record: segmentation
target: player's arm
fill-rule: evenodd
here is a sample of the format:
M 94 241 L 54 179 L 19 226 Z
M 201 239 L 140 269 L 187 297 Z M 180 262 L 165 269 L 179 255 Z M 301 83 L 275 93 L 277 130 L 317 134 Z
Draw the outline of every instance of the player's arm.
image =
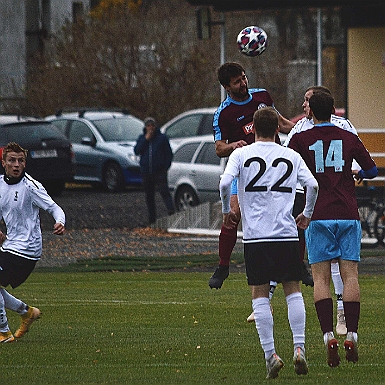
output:
M 292 122 L 288 119 L 284 117 L 280 114 L 278 114 L 278 121 L 280 132 L 287 134 L 289 133 L 294 126 L 294 123 Z
M 364 180 L 362 179 L 371 179 L 375 178 L 378 174 L 378 170 L 376 166 L 375 166 L 370 169 L 365 171 L 366 170 L 360 169 L 362 170 L 352 169 L 351 172 L 352 174 L 358 183 L 360 183 Z
M 305 207 L 302 213 L 299 214 L 296 218 L 296 223 L 298 227 L 304 230 L 309 226 L 314 209 L 318 195 L 319 187 L 317 182 L 314 177 L 309 179 L 305 185 L 306 189 Z
M 234 176 L 225 173 L 221 177 L 219 188 L 220 190 L 220 194 L 222 205 L 223 223 L 224 227 L 229 228 L 229 229 L 233 228 L 237 225 L 238 221 L 236 220 L 236 216 L 235 212 L 231 211 L 230 201 L 231 191 L 231 184 Z
M 240 140 L 236 142 L 227 143 L 227 141 L 225 140 L 216 140 L 215 143 L 215 147 L 216 153 L 218 157 L 228 157 L 236 148 L 240 148 L 247 145 L 247 142 L 243 140 Z

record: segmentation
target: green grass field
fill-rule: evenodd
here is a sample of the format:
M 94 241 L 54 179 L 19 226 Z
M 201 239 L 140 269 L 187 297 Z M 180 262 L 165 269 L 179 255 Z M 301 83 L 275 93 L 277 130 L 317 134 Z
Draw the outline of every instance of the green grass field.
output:
M 210 273 L 194 272 L 87 272 L 45 271 L 40 269 L 35 271 L 24 285 L 10 292 L 43 310 L 43 317 L 33 325 L 30 332 L 17 342 L 0 346 L 0 380 L 3 385 L 38 384 L 205 384 L 257 384 L 267 382 L 279 384 L 385 384 L 385 319 L 384 314 L 385 276 L 360 276 L 362 303 L 359 337 L 359 362 L 355 365 L 344 361 L 343 338 L 339 339 L 342 362 L 338 368 L 331 369 L 327 366 L 324 346 L 312 299 L 312 289 L 302 286 L 307 310 L 307 338 L 306 342 L 309 371 L 308 376 L 296 376 L 292 363 L 292 339 L 287 319 L 287 312 L 282 287 L 278 286 L 272 302 L 274 310 L 276 349 L 286 364 L 276 380 L 265 380 L 265 365 L 255 325 L 245 322 L 251 311 L 250 293 L 243 273 L 231 273 L 221 290 L 210 290 L 207 284 Z M 13 331 L 18 327 L 19 317 L 9 311 L 9 323 Z

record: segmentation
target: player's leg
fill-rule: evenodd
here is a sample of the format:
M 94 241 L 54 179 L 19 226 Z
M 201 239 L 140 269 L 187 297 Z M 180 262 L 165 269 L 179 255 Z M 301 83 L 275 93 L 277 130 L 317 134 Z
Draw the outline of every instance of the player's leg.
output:
M 294 351 L 293 360 L 295 371 L 298 375 L 306 375 L 308 372 L 308 368 L 305 356 L 305 335 L 306 313 L 305 306 L 302 294 L 300 290 L 300 281 L 290 281 L 282 283 L 286 299 L 288 310 L 288 318 L 293 338 Z
M 304 230 L 298 228 L 299 244 L 299 256 L 301 263 L 301 280 L 304 285 L 314 287 L 314 282 L 312 276 L 306 266 L 305 261 L 305 251 L 306 247 L 305 240 Z M 294 204 L 293 209 L 293 216 L 296 217 L 303 211 L 305 204 L 305 194 L 301 192 L 296 192 Z
M 333 331 L 333 303 L 330 291 L 330 261 L 322 262 L 311 264 L 314 281 L 314 301 L 317 315 L 323 335 L 323 339 L 327 350 L 327 362 L 330 367 L 335 367 L 339 365 L 340 359 L 338 352 L 338 341 L 335 339 Z
M 28 331 L 30 327 L 33 322 L 41 317 L 41 313 L 39 309 L 35 307 L 29 306 L 25 303 L 12 295 L 3 288 L 0 288 L 0 293 L 3 297 L 6 309 L 12 310 L 18 313 L 21 317 L 21 324 L 18 330 L 14 334 L 15 338 L 20 338 Z
M 277 282 L 273 281 L 270 281 L 269 288 L 269 300 L 271 301 L 272 298 L 275 290 L 277 286 Z M 255 322 L 254 310 L 248 317 L 246 321 L 250 323 Z M 270 303 L 270 308 L 272 313 L 273 313 L 273 309 Z
M 314 299 L 315 307 L 327 352 L 327 361 L 329 366 L 334 367 L 338 366 L 340 362 L 340 358 L 338 352 L 338 341 L 335 339 L 333 331 L 333 303 L 330 290 L 331 270 L 330 264 L 333 258 L 339 251 L 339 246 L 336 241 L 334 236 L 337 226 L 336 221 L 319 220 L 315 220 L 310 222 L 309 226 L 305 233 L 309 262 L 311 266 L 314 283 Z
M 270 287 L 269 280 L 274 272 L 274 268 L 268 263 L 270 256 L 275 254 L 274 246 L 257 243 L 246 243 L 244 246 L 244 253 L 247 281 L 251 290 L 253 311 L 255 316 L 255 324 L 258 334 L 261 346 L 265 357 L 267 373 L 267 378 L 276 378 L 279 372 L 283 366 L 283 362 L 276 353 L 275 348 L 273 328 L 274 328 L 273 315 L 270 309 L 269 291 Z
M 9 327 L 8 322 L 5 306 L 5 302 L 2 293 L 6 289 L 2 288 L 1 287 L 0 294 L 0 343 L 5 343 L 12 342 L 15 340 Z
M 255 323 L 261 346 L 263 350 L 266 362 L 267 374 L 267 378 L 276 378 L 280 370 L 283 366 L 283 362 L 277 354 L 275 350 L 274 335 L 273 331 L 274 329 L 274 324 L 272 312 L 270 311 L 269 290 L 270 284 L 263 284 L 265 285 L 251 286 L 253 311 L 255 316 Z
M 360 314 L 360 290 L 358 278 L 358 263 L 360 259 L 361 228 L 359 221 L 344 221 L 340 227 L 343 234 L 339 240 L 341 249 L 340 268 L 342 279 L 344 283 L 343 297 L 345 317 L 346 321 L 347 333 L 346 339 L 344 345 L 347 360 L 354 363 L 358 361 L 358 355 L 357 342 L 358 338 L 357 334 Z M 346 229 L 342 228 L 343 223 L 346 224 Z
M 229 270 L 231 254 L 235 245 L 237 241 L 237 235 L 238 225 L 241 217 L 239 205 L 237 195 L 237 180 L 234 180 L 231 187 L 231 193 L 230 202 L 231 210 L 235 212 L 237 216 L 238 223 L 234 228 L 230 229 L 227 228 L 222 225 L 219 237 L 219 265 L 216 269 L 214 273 L 209 280 L 209 284 L 210 288 L 220 289 L 224 281 L 229 275 Z
M 337 314 L 336 333 L 339 335 L 346 335 L 347 332 L 343 304 L 343 282 L 340 273 L 338 260 L 332 260 L 331 265 L 331 275 L 333 283 L 335 295 L 336 295 Z

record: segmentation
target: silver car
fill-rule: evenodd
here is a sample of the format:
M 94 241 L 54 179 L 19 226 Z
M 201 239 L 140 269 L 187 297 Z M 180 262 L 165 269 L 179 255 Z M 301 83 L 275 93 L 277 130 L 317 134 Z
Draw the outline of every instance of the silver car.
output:
M 177 211 L 183 210 L 191 206 L 195 206 L 204 202 L 216 202 L 220 200 L 219 191 L 219 186 L 220 176 L 223 172 L 226 164 L 227 158 L 220 158 L 216 155 L 213 135 L 205 135 L 181 139 L 174 151 L 174 156 L 173 161 L 168 173 L 169 185 L 175 204 Z
M 162 126 L 160 129 L 162 133 L 166 134 L 170 141 L 170 146 L 174 149 L 183 138 L 212 134 L 211 135 L 213 139 L 213 125 L 212 127 L 214 113 L 217 108 L 215 107 L 210 107 L 208 108 L 202 108 L 186 111 L 176 116 Z
M 72 144 L 76 162 L 76 170 L 75 181 L 85 183 L 102 184 L 105 190 L 113 192 L 122 190 L 127 185 L 139 185 L 141 181 L 139 159 L 134 153 L 133 149 L 139 135 L 143 132 L 144 122 L 124 111 L 110 111 L 85 109 L 74 112 L 60 112 L 53 116 L 46 117 L 46 120 L 52 121 L 68 137 Z

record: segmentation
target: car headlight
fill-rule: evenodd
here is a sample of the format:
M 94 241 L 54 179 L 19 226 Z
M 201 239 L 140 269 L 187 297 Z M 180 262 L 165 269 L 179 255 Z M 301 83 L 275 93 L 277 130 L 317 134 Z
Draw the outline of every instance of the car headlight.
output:
M 128 153 L 128 159 L 133 163 L 139 164 L 140 157 L 134 154 L 130 153 L 129 155 Z

